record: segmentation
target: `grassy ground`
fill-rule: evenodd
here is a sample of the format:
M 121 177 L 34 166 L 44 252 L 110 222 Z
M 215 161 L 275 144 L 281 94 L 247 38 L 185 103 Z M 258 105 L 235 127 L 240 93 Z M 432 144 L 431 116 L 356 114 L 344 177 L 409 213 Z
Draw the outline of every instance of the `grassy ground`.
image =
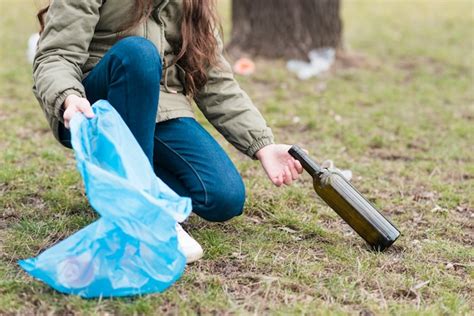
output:
M 225 145 L 245 179 L 248 195 L 244 216 L 224 224 L 210 224 L 193 216 L 186 225 L 205 250 L 205 259 L 188 267 L 182 279 L 166 292 L 132 299 L 88 300 L 59 294 L 19 270 L 17 259 L 33 256 L 97 218 L 85 199 L 81 180 L 75 169 L 72 153 L 62 148 L 55 142 L 31 93 L 31 70 L 24 57 L 26 39 L 35 29 L 31 0 L 1 0 L 0 97 L 0 314 L 68 313 L 89 314 L 93 313 L 150 314 L 158 312 L 202 313 L 357 314 L 472 314 L 474 183 L 474 75 L 473 56 L 474 22 L 472 1 L 344 1 L 345 42 L 349 50 L 365 55 L 365 67 L 339 68 L 326 77 L 303 82 L 298 81 L 284 69 L 284 62 L 259 62 L 256 76 L 239 79 L 267 118 L 280 142 L 301 143 L 320 159 L 332 158 L 340 167 L 353 169 L 355 185 L 397 223 L 403 234 L 395 246 L 383 255 L 369 252 L 363 242 L 327 207 L 317 199 L 308 176 L 292 187 L 278 189 L 271 186 L 257 163 L 246 159 L 229 146 Z

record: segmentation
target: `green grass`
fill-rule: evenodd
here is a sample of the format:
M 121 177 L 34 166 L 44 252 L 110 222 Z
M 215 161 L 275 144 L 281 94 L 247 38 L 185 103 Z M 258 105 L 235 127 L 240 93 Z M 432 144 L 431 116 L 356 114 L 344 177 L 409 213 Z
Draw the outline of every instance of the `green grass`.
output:
M 194 216 L 185 225 L 206 250 L 204 259 L 186 268 L 184 276 L 166 293 L 126 299 L 86 300 L 57 293 L 20 270 L 16 261 L 36 254 L 93 221 L 97 217 L 88 205 L 72 154 L 56 143 L 31 92 L 31 67 L 25 60 L 24 52 L 28 35 L 35 31 L 34 7 L 30 1 L 1 0 L 0 91 L 0 314 L 153 314 L 157 313 L 250 314 L 406 314 L 410 315 L 471 314 L 473 290 L 474 146 L 474 22 L 472 1 L 344 1 L 343 10 L 346 49 L 364 56 L 364 66 L 351 68 L 337 67 L 330 75 L 302 82 L 287 72 L 282 61 L 272 62 L 257 60 L 257 73 L 251 77 L 239 79 L 272 126 L 278 141 L 303 144 L 318 160 L 332 158 L 338 166 L 353 169 L 354 184 L 402 229 L 402 236 L 393 248 L 382 254 L 373 254 L 336 214 L 317 199 L 307 175 L 292 187 L 277 189 L 270 184 L 257 162 L 244 159 L 206 124 L 228 151 L 244 177 L 248 194 L 245 215 L 224 224 L 207 223 Z M 228 2 L 221 2 L 224 22 L 229 20 Z

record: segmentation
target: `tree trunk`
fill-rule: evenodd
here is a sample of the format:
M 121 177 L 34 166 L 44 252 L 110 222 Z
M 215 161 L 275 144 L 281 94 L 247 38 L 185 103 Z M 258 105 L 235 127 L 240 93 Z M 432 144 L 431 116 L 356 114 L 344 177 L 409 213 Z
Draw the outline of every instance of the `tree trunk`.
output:
M 339 13 L 340 5 L 340 0 L 232 0 L 232 20 L 233 24 L 231 41 L 227 48 L 230 53 L 236 56 L 245 54 L 270 58 L 306 58 L 309 51 L 316 48 L 325 47 L 339 48 L 341 46 L 342 24 Z

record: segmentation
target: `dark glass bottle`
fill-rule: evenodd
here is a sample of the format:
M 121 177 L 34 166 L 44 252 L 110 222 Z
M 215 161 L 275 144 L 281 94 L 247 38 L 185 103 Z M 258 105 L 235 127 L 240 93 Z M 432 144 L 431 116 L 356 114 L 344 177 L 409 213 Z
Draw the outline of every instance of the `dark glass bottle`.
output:
M 296 159 L 300 161 L 305 170 L 313 177 L 313 183 L 316 193 L 347 223 L 375 250 L 382 251 L 389 247 L 399 237 L 400 233 L 398 229 L 388 220 L 378 212 L 374 205 L 364 198 L 362 194 L 351 185 L 339 172 L 320 167 L 300 148 L 295 145 L 289 150 L 289 154 Z

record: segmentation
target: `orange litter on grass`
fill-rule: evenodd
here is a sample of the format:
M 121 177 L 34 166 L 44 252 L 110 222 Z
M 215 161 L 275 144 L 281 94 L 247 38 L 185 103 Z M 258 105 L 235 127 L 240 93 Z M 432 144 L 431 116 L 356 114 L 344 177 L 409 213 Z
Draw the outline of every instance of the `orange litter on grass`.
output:
M 253 74 L 255 71 L 255 63 L 251 60 L 248 58 L 239 58 L 235 63 L 233 67 L 233 69 L 236 74 L 243 75 L 247 76 Z

